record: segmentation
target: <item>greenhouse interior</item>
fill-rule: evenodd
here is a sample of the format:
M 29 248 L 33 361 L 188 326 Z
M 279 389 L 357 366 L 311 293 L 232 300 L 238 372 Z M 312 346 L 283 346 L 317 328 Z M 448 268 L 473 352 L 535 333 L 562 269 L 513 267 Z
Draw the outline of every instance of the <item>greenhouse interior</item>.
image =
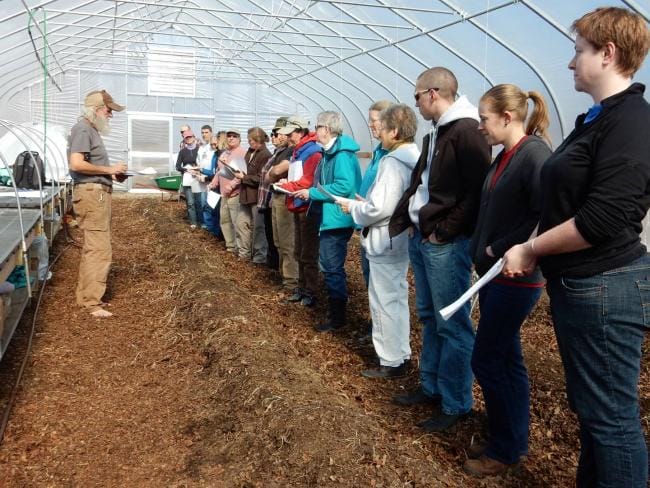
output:
M 202 132 L 241 139 L 243 168 L 225 166 L 243 186 L 249 177 L 243 155 L 259 150 L 252 128 L 261 128 L 267 157 L 278 153 L 277 134 L 293 124 L 318 142 L 322 160 L 307 189 L 286 191 L 288 200 L 315 202 L 330 146 L 318 139 L 324 114 L 335 114 L 342 128 L 333 141 L 351 140 L 358 179 L 362 181 L 384 141 L 373 129 L 373 104 L 382 101 L 409 106 L 418 126 L 410 140 L 418 156 L 439 118 L 423 112 L 419 96 L 438 98 L 444 90 L 417 84 L 421 74 L 437 66 L 450 71 L 458 82 L 453 101 L 468 100 L 476 110 L 487 91 L 506 83 L 541 94 L 548 109 L 548 154 L 573 137 L 578 117 L 600 101 L 573 83 L 579 18 L 600 7 L 620 7 L 650 25 L 650 1 L 532 0 L 3 0 L 0 21 L 0 227 L 0 476 L 9 486 L 569 486 L 584 473 L 585 428 L 564 385 L 569 381 L 553 330 L 555 317 L 546 290 L 522 327 L 521 341 L 530 379 L 529 447 L 514 462 L 501 460 L 486 485 L 466 467 L 475 438 L 490 439 L 491 415 L 478 383 L 473 382 L 473 409 L 449 431 L 432 433 L 414 426 L 430 411 L 426 405 L 408 409 L 394 405 L 395 396 L 418 387 L 424 355 L 419 279 L 411 267 L 403 288 L 408 295 L 407 339 L 409 372 L 396 382 L 370 380 L 358 372 L 378 364 L 379 378 L 392 378 L 382 354 L 379 319 L 394 299 L 382 297 L 358 263 L 372 261 L 365 233 L 372 226 L 355 221 L 370 197 L 351 191 L 348 204 L 323 191 L 341 218 L 355 217 L 347 253 L 336 272 L 330 270 L 323 240 L 325 209 L 311 265 L 299 247 L 308 245 L 296 212 L 290 231 L 276 226 L 275 215 L 253 210 L 240 237 L 241 207 L 232 218 L 234 252 L 225 231 L 212 231 L 232 198 L 222 191 L 218 210 L 187 185 L 183 151 L 212 147 Z M 79 306 L 83 271 L 100 265 L 89 249 L 91 213 L 82 215 L 75 191 L 102 184 L 109 202 L 107 222 L 91 230 L 108 235 L 106 272 L 100 280 L 107 296 L 93 305 L 92 318 Z M 75 150 L 75 127 L 84 118 L 91 94 L 99 92 L 110 117 L 110 131 L 96 133 L 109 168 L 123 167 L 112 174 L 84 173 L 93 150 Z M 640 424 L 650 428 L 650 371 L 643 360 L 639 369 Z M 287 278 L 281 232 L 288 232 L 296 262 L 295 283 Z M 650 63 L 641 61 L 629 79 L 644 86 L 650 82 Z M 650 217 L 633 226 L 643 245 L 649 243 Z M 17 167 L 34 168 L 33 185 L 20 187 Z M 483 309 L 476 298 L 467 301 L 475 331 Z M 215 183 L 224 170 L 218 146 L 210 176 Z M 314 333 L 311 326 L 325 317 L 334 335 Z M 347 305 L 347 324 L 339 332 L 337 307 Z M 490 160 L 500 160 L 503 144 L 490 142 Z M 627 250 L 622 243 L 611 252 L 612 263 Z M 537 227 L 528 244 L 541 247 Z M 246 259 L 240 239 L 246 232 L 249 240 Z M 200 192 L 215 194 L 209 178 Z M 265 257 L 255 260 L 258 237 Z M 393 229 L 392 211 L 381 226 Z M 441 267 L 435 280 L 448 279 Z M 300 158 L 289 151 L 290 165 Z

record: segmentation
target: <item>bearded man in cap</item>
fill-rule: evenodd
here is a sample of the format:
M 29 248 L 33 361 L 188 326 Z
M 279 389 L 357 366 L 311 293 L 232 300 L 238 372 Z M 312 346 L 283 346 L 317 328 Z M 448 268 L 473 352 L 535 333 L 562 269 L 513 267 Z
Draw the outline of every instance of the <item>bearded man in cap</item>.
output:
M 114 111 L 120 112 L 127 108 L 116 103 L 106 90 L 90 92 L 85 98 L 83 112 L 77 123 L 72 127 L 68 141 L 68 157 L 70 174 L 74 182 L 73 197 L 73 207 L 80 227 L 84 233 L 84 240 L 81 256 L 76 294 L 77 304 L 89 311 L 94 317 L 108 317 L 113 315 L 104 308 L 107 304 L 102 302 L 112 257 L 110 229 L 111 225 L 111 201 L 113 180 L 120 182 L 125 181 L 127 166 L 123 161 L 111 166 L 102 138 L 110 133 L 110 122 Z

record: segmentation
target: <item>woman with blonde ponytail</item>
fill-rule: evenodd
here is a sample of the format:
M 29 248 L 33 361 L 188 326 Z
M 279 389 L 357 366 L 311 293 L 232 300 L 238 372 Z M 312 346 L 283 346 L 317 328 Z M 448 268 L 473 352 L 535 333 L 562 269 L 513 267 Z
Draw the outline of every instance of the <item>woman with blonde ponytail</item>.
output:
M 490 145 L 503 147 L 490 167 L 483 186 L 478 221 L 469 247 L 477 273 L 482 275 L 515 244 L 525 242 L 534 231 L 539 219 L 540 207 L 540 173 L 542 165 L 551 153 L 547 133 L 549 122 L 547 106 L 542 96 L 536 92 L 525 92 L 513 84 L 501 84 L 493 87 L 484 94 L 479 103 L 480 130 Z M 464 466 L 465 471 L 478 476 L 491 476 L 505 471 L 527 454 L 529 421 L 529 391 L 527 371 L 522 354 L 519 331 L 522 324 L 537 302 L 545 283 L 539 269 L 527 277 L 510 278 L 500 275 L 479 291 L 480 317 L 472 358 L 472 369 L 483 392 L 488 420 L 488 441 L 470 447 L 468 459 Z M 532 112 L 527 122 L 529 101 L 532 101 Z

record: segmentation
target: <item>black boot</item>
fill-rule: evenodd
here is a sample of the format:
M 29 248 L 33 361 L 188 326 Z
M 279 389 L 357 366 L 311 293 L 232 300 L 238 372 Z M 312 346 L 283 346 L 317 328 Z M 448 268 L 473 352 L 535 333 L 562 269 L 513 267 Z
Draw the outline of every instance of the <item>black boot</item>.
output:
M 335 298 L 329 298 L 328 301 L 329 306 L 328 319 L 326 322 L 316 326 L 315 328 L 317 332 L 327 332 L 339 329 L 346 325 L 346 311 L 347 299 Z

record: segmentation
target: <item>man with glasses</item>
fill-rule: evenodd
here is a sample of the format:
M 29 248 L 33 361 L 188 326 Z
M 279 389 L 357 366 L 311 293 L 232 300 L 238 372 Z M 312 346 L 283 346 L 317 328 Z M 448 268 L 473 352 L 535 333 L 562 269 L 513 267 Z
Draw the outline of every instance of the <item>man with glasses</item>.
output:
M 81 256 L 76 293 L 77 304 L 90 312 L 94 317 L 109 317 L 113 314 L 104 308 L 107 304 L 102 301 L 112 258 L 111 237 L 111 201 L 113 180 L 124 182 L 127 165 L 123 162 L 111 165 L 101 136 L 109 135 L 110 129 L 110 120 L 113 116 L 113 111 L 120 112 L 127 108 L 114 102 L 110 94 L 104 90 L 91 92 L 85 97 L 83 114 L 72 128 L 68 141 L 68 153 L 70 174 L 74 182 L 73 204 L 78 223 L 84 234 L 84 240 Z
M 427 431 L 443 431 L 471 412 L 473 379 L 470 363 L 474 340 L 469 303 L 446 321 L 439 315 L 439 310 L 454 301 L 469 287 L 471 270 L 469 239 L 475 227 L 482 185 L 490 162 L 489 146 L 478 130 L 478 110 L 464 97 L 457 97 L 458 84 L 454 74 L 446 68 L 436 67 L 424 71 L 417 79 L 414 93 L 415 103 L 424 119 L 433 121 L 430 131 L 424 138 L 420 158 L 413 172 L 410 186 L 398 204 L 389 224 L 389 235 L 393 238 L 409 228 L 409 255 L 415 279 L 417 314 L 423 325 L 420 365 L 420 386 L 409 394 L 395 396 L 394 401 L 402 405 L 428 404 L 442 407 L 438 413 L 418 425 Z

